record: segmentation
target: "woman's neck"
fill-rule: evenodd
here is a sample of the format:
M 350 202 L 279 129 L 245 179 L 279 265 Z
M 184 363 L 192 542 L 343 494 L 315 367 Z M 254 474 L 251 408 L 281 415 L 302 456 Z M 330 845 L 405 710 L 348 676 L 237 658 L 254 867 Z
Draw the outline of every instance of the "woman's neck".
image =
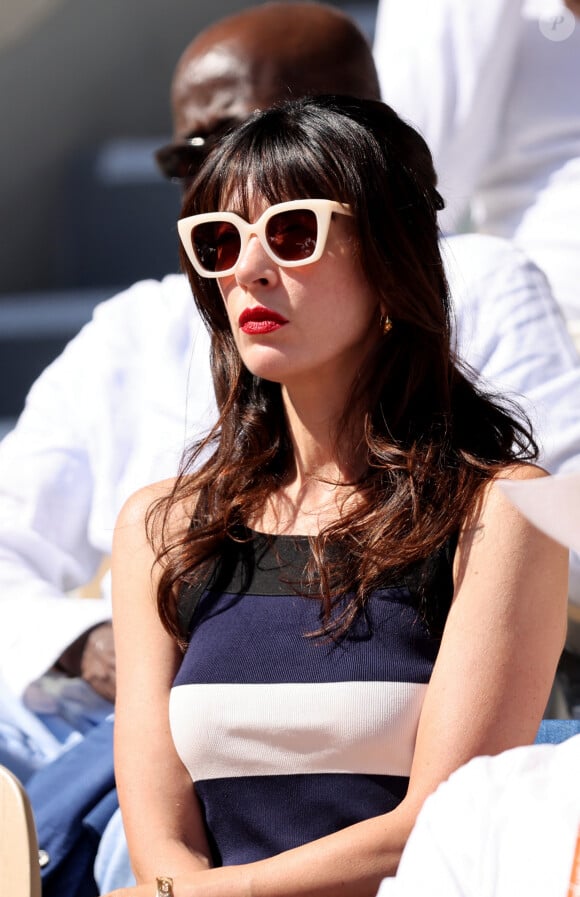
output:
M 361 462 L 362 422 L 356 423 L 357 417 L 353 408 L 349 408 L 348 430 L 343 419 L 345 399 L 332 390 L 322 397 L 318 388 L 297 394 L 282 387 L 282 396 L 288 429 L 293 448 L 295 470 L 290 474 L 289 481 L 295 482 L 297 491 L 307 487 L 313 481 L 327 481 L 335 485 L 354 482 L 361 473 Z
M 314 535 L 349 511 L 356 498 L 356 483 L 363 471 L 360 432 L 357 437 L 340 428 L 343 407 L 331 407 L 331 399 L 325 404 L 303 396 L 299 398 L 283 389 L 283 397 L 289 432 L 293 448 L 293 465 L 280 489 L 271 496 L 260 520 L 252 523 L 253 527 L 264 532 L 291 534 Z

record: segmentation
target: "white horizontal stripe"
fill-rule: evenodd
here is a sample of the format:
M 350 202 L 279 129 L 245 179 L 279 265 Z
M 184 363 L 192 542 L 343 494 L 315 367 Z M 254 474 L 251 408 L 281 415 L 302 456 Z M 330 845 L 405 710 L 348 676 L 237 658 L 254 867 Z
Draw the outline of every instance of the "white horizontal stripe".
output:
M 358 773 L 409 776 L 420 710 L 427 686 L 423 684 L 387 682 L 340 682 L 336 683 L 228 684 L 199 684 L 181 685 L 172 689 L 170 704 L 171 727 L 177 751 L 194 780 L 243 776 L 285 775 L 315 773 Z

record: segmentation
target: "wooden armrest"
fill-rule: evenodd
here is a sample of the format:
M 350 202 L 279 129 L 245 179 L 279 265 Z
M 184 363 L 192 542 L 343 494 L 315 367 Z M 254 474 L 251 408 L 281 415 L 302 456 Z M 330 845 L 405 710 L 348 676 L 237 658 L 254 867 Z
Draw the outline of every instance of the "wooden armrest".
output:
M 0 765 L 0 853 L 1 887 L 2 894 L 12 897 L 41 897 L 41 883 L 37 837 L 31 806 L 23 785 L 8 769 Z

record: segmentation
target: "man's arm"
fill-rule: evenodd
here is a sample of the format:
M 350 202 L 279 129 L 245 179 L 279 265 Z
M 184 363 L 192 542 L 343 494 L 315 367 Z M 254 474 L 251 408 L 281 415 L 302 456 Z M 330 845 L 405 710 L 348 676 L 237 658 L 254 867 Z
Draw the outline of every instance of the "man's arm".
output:
M 87 445 L 88 396 L 94 395 L 94 384 L 84 389 L 95 361 L 91 329 L 81 333 L 37 381 L 28 397 L 26 407 L 14 431 L 5 438 L 0 446 L 0 668 L 2 675 L 15 693 L 22 693 L 26 686 L 54 664 L 64 650 L 82 634 L 110 616 L 108 601 L 75 598 L 67 594 L 93 577 L 108 546 L 95 544 L 89 536 L 89 520 L 93 499 L 93 473 Z
M 144 485 L 175 473 L 183 447 L 206 431 L 216 416 L 209 362 L 209 340 L 184 276 L 169 275 L 161 281 L 143 281 L 97 307 L 93 318 L 33 386 L 16 429 L 0 444 L 0 672 L 16 694 L 60 659 L 66 672 L 80 672 L 90 683 L 109 690 L 112 661 L 109 630 L 96 626 L 110 619 L 109 599 L 74 598 L 68 594 L 93 578 L 104 555 L 110 555 L 115 518 L 128 495 Z

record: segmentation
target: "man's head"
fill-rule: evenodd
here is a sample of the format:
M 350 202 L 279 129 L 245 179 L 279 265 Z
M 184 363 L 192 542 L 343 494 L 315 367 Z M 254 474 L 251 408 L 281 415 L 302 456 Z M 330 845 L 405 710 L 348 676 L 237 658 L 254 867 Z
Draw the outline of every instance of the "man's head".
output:
M 380 99 L 380 88 L 369 44 L 352 19 L 333 7 L 313 2 L 269 2 L 221 20 L 200 33 L 186 49 L 177 64 L 171 90 L 175 144 L 160 153 L 159 162 L 168 174 L 186 171 L 188 160 L 194 161 L 197 146 L 203 153 L 204 139 L 218 136 L 223 129 L 242 121 L 256 109 L 264 109 L 280 101 L 323 93 L 347 94 L 372 99 Z

